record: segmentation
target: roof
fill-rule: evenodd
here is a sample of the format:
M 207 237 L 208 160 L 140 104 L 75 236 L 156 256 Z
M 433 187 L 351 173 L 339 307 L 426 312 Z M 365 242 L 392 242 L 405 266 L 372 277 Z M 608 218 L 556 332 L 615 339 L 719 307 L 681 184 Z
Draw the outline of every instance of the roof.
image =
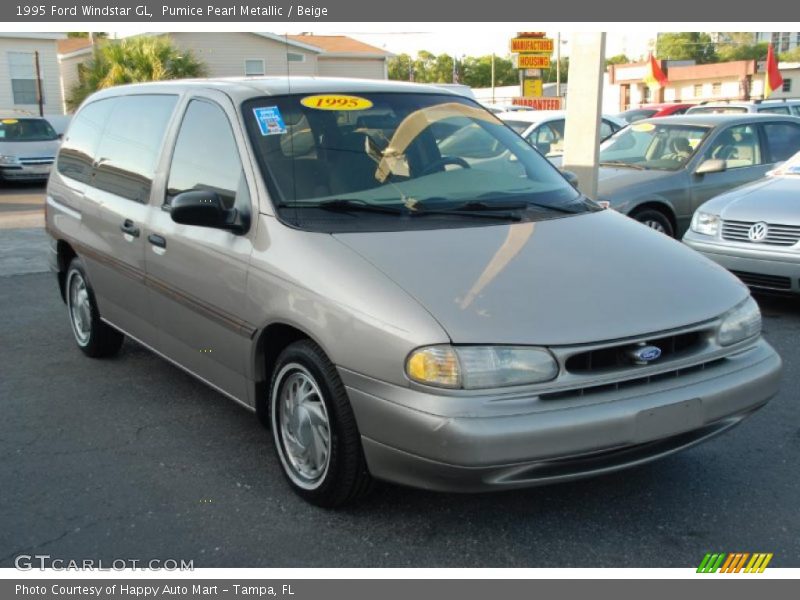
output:
M 176 93 L 189 88 L 201 88 L 223 90 L 236 102 L 267 95 L 334 93 L 364 93 L 397 92 L 448 95 L 459 97 L 457 93 L 425 84 L 421 84 L 382 80 L 330 77 L 311 77 L 293 76 L 291 77 L 245 77 L 190 79 L 140 83 L 117 86 L 99 91 L 92 95 L 93 99 L 116 96 L 138 91 L 147 92 L 161 91 Z
M 343 35 L 320 35 L 304 34 L 302 35 L 289 35 L 288 38 L 294 41 L 318 47 L 323 51 L 325 55 L 342 55 L 346 56 L 357 55 L 365 55 L 377 57 L 389 57 L 394 55 L 382 49 Z
M 58 54 L 67 54 L 93 46 L 92 45 L 92 39 L 88 38 L 71 38 L 61 39 L 57 41 Z
M 768 120 L 787 120 L 800 123 L 800 118 L 792 116 L 772 113 L 712 113 L 695 114 L 673 115 L 662 117 L 656 117 L 637 121 L 631 125 L 636 125 L 646 123 L 711 127 L 737 122 L 746 123 Z

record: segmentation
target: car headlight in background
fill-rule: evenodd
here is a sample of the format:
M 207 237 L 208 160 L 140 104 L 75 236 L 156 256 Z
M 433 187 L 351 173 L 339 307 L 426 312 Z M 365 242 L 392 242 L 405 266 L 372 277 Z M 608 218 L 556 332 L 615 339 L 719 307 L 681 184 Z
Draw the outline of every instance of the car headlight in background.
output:
M 746 301 L 737 306 L 725 315 L 719 327 L 717 337 L 720 345 L 725 346 L 731 345 L 757 335 L 761 332 L 761 315 L 759 307 L 753 298 L 749 297 Z
M 406 372 L 410 379 L 423 384 L 456 389 L 481 389 L 538 383 L 554 379 L 558 373 L 558 365 L 552 355 L 545 349 L 536 347 L 516 346 L 460 346 L 438 345 L 418 349 L 411 353 L 406 363 Z
M 18 156 L 13 155 L 0 155 L 0 165 L 13 165 L 15 166 L 20 164 Z
M 719 216 L 709 213 L 698 211 L 696 211 L 692 218 L 691 227 L 692 231 L 702 234 L 711 236 L 716 235 L 719 228 L 720 220 Z

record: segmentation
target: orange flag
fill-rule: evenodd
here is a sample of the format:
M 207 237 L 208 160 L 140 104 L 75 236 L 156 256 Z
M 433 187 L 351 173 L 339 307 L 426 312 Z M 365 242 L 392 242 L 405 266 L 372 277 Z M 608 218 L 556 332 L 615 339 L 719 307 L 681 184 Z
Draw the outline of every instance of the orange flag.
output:
M 782 88 L 783 83 L 783 79 L 780 73 L 772 44 L 770 43 L 768 47 L 764 88 L 764 98 L 768 98 L 775 90 Z
M 647 72 L 643 80 L 649 87 L 664 87 L 668 83 L 668 79 L 663 72 L 658 62 L 651 52 L 648 58 Z

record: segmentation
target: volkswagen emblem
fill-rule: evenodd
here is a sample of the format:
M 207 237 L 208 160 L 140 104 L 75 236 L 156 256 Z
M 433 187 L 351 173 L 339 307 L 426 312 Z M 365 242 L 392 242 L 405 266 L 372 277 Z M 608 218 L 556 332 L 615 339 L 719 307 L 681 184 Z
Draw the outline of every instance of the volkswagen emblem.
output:
M 660 348 L 656 346 L 641 343 L 628 351 L 628 356 L 632 359 L 635 364 L 642 365 L 648 364 L 656 360 L 661 356 L 662 352 Z
M 763 222 L 757 222 L 750 227 L 748 231 L 748 239 L 753 242 L 759 242 L 765 239 L 768 233 L 768 227 L 767 223 Z

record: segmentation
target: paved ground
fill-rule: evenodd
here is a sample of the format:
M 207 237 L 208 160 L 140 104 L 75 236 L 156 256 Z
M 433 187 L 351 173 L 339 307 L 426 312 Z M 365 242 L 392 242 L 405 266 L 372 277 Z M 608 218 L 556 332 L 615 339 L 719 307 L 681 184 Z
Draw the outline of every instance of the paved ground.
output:
M 254 416 L 133 343 L 127 342 L 119 358 L 106 361 L 87 360 L 74 345 L 52 275 L 3 266 L 23 247 L 35 271 L 46 250 L 41 232 L 2 230 L 0 236 L 0 409 L 0 566 L 10 566 L 18 553 L 38 553 L 66 559 L 166 558 L 193 559 L 197 567 L 404 566 L 439 567 L 695 566 L 707 551 L 774 551 L 773 566 L 800 566 L 800 414 L 798 380 L 800 373 L 800 300 L 761 299 L 767 336 L 786 362 L 783 391 L 768 406 L 738 428 L 710 442 L 649 466 L 592 480 L 518 492 L 465 496 L 436 494 L 385 485 L 358 507 L 336 512 L 313 508 L 296 498 L 284 483 L 268 437 Z

